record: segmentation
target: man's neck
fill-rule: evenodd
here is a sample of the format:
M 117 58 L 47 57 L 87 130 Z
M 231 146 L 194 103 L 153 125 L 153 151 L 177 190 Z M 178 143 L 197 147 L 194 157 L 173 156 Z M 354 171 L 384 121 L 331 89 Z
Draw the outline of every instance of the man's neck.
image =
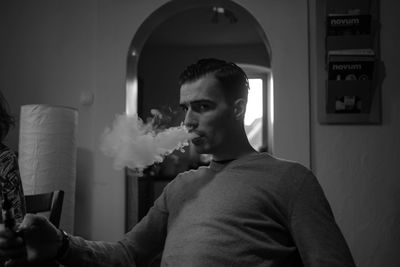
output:
M 226 161 L 240 158 L 249 154 L 255 153 L 256 151 L 250 144 L 246 138 L 245 142 L 236 142 L 231 144 L 222 151 L 212 154 L 212 157 L 214 161 Z

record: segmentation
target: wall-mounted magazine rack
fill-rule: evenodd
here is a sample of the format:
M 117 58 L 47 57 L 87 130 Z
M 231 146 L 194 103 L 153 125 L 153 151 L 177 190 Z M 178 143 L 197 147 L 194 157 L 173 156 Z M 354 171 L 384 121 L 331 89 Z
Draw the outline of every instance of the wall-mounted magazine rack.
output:
M 376 124 L 381 123 L 381 65 L 379 48 L 379 0 L 370 0 L 367 6 L 363 0 L 326 0 L 325 30 L 325 63 L 326 87 L 318 91 L 318 101 L 324 102 L 319 104 L 318 116 L 320 124 Z

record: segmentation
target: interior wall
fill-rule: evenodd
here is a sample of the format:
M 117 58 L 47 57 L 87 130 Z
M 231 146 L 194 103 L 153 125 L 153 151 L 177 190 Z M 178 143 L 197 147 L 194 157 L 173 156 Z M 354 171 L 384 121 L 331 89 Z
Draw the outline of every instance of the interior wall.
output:
M 312 166 L 322 185 L 331 204 L 338 223 L 341 227 L 355 258 L 357 266 L 371 267 L 378 266 L 400 266 L 400 256 L 398 252 L 400 245 L 400 214 L 399 210 L 400 196 L 399 170 L 400 146 L 400 90 L 398 90 L 398 78 L 400 74 L 398 63 L 400 59 L 400 32 L 399 28 L 392 25 L 400 25 L 400 2 L 392 0 L 380 0 L 381 14 L 380 30 L 381 58 L 384 64 L 386 73 L 382 88 L 382 125 L 320 125 L 317 120 L 317 90 L 324 90 L 325 86 L 324 75 L 324 40 L 323 31 L 318 31 L 318 25 L 324 24 L 324 1 L 314 0 L 311 3 L 311 52 L 311 90 L 312 102 L 313 106 L 311 119 L 312 131 Z M 321 18 L 316 22 L 315 17 Z
M 12 113 L 16 119 L 17 125 L 9 134 L 5 143 L 18 152 L 19 127 L 18 123 L 21 106 L 27 104 L 42 104 L 61 105 L 76 108 L 79 112 L 78 134 L 77 138 L 78 152 L 77 177 L 75 231 L 86 236 L 90 226 L 91 218 L 85 214 L 91 214 L 91 188 L 93 181 L 93 162 L 94 138 L 93 127 L 94 107 L 81 105 L 80 98 L 82 93 L 91 93 L 96 94 L 96 20 L 97 14 L 96 1 L 84 1 L 78 5 L 69 1 L 11 1 L 1 1 L 0 8 L 0 89 L 8 101 Z

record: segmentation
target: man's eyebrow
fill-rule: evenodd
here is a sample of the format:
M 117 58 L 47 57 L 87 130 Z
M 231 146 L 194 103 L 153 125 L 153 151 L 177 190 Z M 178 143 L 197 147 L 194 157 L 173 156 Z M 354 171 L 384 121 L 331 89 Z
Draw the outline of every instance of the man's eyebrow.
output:
M 207 99 L 199 99 L 201 100 L 196 100 L 188 102 L 184 102 L 180 103 L 181 108 L 182 107 L 186 107 L 185 106 L 194 104 L 209 103 L 213 103 L 214 101 Z

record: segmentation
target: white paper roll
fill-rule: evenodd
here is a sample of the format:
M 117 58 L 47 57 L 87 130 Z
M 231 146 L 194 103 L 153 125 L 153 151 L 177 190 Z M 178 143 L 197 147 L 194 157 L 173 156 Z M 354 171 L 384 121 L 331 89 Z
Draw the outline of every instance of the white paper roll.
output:
M 65 193 L 60 224 L 60 228 L 64 229 L 68 232 L 73 233 L 74 224 L 75 202 L 76 166 L 76 136 L 78 117 L 78 113 L 75 109 L 61 106 L 41 105 L 25 105 L 21 107 L 20 124 L 19 155 L 19 161 L 22 183 L 25 195 L 50 192 L 56 190 L 64 190 Z

